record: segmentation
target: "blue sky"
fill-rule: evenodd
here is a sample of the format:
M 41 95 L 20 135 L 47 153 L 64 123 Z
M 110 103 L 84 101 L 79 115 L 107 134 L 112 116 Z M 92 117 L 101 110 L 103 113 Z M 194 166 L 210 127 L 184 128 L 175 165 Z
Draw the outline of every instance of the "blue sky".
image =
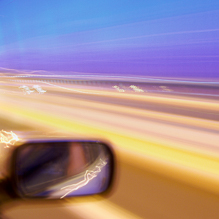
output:
M 174 0 L 155 0 L 151 1 L 143 0 L 73 0 L 43 0 L 0 0 L 0 67 L 31 70 L 44 70 L 107 74 L 140 75 L 162 77 L 180 77 L 219 78 L 219 1 L 189 0 L 178 1 Z

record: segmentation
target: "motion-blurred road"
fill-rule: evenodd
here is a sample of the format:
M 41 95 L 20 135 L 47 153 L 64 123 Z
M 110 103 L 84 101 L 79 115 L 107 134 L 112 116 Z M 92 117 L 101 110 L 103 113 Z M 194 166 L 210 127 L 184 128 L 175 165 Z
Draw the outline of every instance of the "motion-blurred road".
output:
M 180 96 L 157 94 L 147 94 L 121 93 L 117 91 L 103 90 L 83 87 L 77 88 L 69 86 L 53 86 L 41 84 L 46 93 L 40 94 L 34 92 L 30 94 L 25 93 L 17 88 L 22 85 L 17 82 L 6 82 L 1 85 L 0 96 L 0 129 L 16 132 L 21 137 L 31 131 L 47 133 L 62 133 L 80 138 L 102 139 L 113 144 L 117 158 L 117 170 L 114 188 L 110 196 L 103 200 L 98 196 L 68 200 L 66 204 L 62 202 L 42 203 L 31 202 L 27 203 L 18 202 L 18 205 L 6 208 L 5 215 L 11 218 L 30 218 L 30 211 L 34 212 L 31 218 L 139 218 L 219 218 L 219 134 L 219 101 L 215 98 L 203 98 L 191 96 Z

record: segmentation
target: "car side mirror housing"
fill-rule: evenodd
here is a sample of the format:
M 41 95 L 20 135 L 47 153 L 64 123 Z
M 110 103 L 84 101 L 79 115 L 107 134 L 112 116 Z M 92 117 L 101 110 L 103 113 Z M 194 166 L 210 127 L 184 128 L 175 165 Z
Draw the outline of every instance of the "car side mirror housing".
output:
M 62 199 L 69 197 L 90 195 L 102 193 L 107 191 L 111 185 L 114 171 L 114 156 L 111 148 L 105 143 L 94 141 L 74 141 L 70 140 L 58 141 L 46 140 L 48 141 L 36 141 L 28 142 L 16 148 L 13 154 L 11 173 L 11 180 L 14 191 L 20 198 L 26 198 Z

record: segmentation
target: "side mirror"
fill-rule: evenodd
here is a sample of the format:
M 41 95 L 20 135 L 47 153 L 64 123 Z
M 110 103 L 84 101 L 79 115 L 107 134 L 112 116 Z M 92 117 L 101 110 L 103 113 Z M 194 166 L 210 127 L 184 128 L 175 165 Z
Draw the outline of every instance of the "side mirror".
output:
M 67 197 L 90 195 L 105 192 L 109 187 L 112 181 L 114 166 L 114 157 L 112 151 L 109 146 L 101 142 L 87 141 L 67 141 L 45 141 L 29 142 L 22 145 L 15 149 L 13 156 L 12 169 L 12 179 L 13 187 L 17 195 L 23 198 L 36 198 L 59 199 Z

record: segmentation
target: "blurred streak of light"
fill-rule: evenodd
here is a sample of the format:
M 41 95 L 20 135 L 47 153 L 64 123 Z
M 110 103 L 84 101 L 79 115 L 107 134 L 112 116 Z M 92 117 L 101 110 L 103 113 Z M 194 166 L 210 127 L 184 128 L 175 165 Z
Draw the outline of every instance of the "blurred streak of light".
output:
M 60 199 L 64 198 L 65 196 L 74 191 L 77 190 L 82 187 L 88 184 L 93 178 L 97 177 L 98 173 L 102 172 L 101 171 L 101 168 L 105 166 L 108 163 L 106 162 L 101 159 L 100 160 L 100 161 L 98 165 L 96 165 L 95 169 L 97 169 L 93 171 L 89 170 L 86 170 L 85 174 L 84 175 L 84 180 L 83 180 L 76 184 L 74 184 L 61 188 L 61 190 L 65 190 L 67 191 L 66 194 L 63 195 Z
M 115 86 L 117 85 L 113 86 L 113 88 L 114 88 L 119 92 L 125 92 L 125 90 L 120 88 L 118 87 L 120 86 Z
M 45 82 L 39 81 L 37 82 L 45 83 L 50 85 L 71 91 L 79 92 L 80 93 L 95 94 L 103 96 L 115 96 L 118 98 L 122 98 L 132 100 L 148 101 L 149 102 L 163 104 L 168 104 L 174 106 L 181 107 L 181 106 L 194 108 L 197 109 L 210 109 L 217 112 L 219 111 L 219 106 L 218 102 L 212 101 L 214 102 L 205 101 L 197 99 L 198 100 L 190 99 L 185 99 L 180 97 L 174 96 L 176 97 L 163 97 L 155 96 L 143 95 L 145 96 L 126 93 L 116 93 L 108 91 L 94 92 L 92 91 L 94 90 L 82 91 L 71 89 Z
M 105 110 L 109 110 L 116 113 L 125 112 L 131 115 L 130 116 L 134 115 L 138 115 L 154 119 L 158 119 L 164 121 L 178 123 L 184 125 L 191 125 L 197 127 L 205 128 L 219 131 L 219 126 L 217 122 L 199 118 L 194 118 L 192 119 L 189 117 L 164 113 L 160 113 L 149 110 L 135 109 L 131 107 L 125 106 L 127 107 L 116 105 L 115 109 L 115 105 L 97 102 L 95 102 L 93 106 Z M 170 104 L 174 107 L 183 107 L 187 106 L 193 108 L 190 110 L 196 111 L 206 109 L 210 109 L 216 112 L 215 116 L 219 115 L 218 114 L 219 106 L 217 102 L 213 102 L 203 101 L 192 98 L 186 100 L 184 99 L 178 99 L 175 97 L 167 98 L 167 97 L 147 96 L 130 95 L 130 94 L 126 95 L 122 94 L 122 95 L 110 92 L 103 91 L 100 96 L 112 96 L 112 97 L 116 95 L 117 98 L 120 98 L 132 100 L 139 100 L 145 103 L 149 102 L 150 103 L 158 103 L 166 105 Z M 88 104 L 83 101 L 73 100 L 82 107 L 86 107 Z M 53 100 L 53 96 L 50 96 L 50 99 Z M 62 97 L 63 100 L 67 98 Z M 92 92 L 87 92 L 90 93 Z
M 33 85 L 32 89 L 25 85 L 21 86 L 18 88 L 21 89 L 24 93 L 25 94 L 30 94 L 34 92 L 35 91 L 36 91 L 40 94 L 44 94 L 46 91 L 41 88 L 41 86 L 37 85 Z
M 212 84 L 219 85 L 219 82 L 217 81 L 197 81 L 190 79 L 191 80 L 179 79 L 169 79 L 153 77 L 144 77 L 140 76 L 136 77 L 130 76 L 120 76 L 114 75 L 116 76 L 108 75 L 97 75 L 100 73 L 93 74 L 93 75 L 89 73 L 86 75 L 82 75 L 84 74 L 84 72 L 80 72 L 83 73 L 83 74 L 77 74 L 79 75 L 74 74 L 68 75 L 33 75 L 29 74 L 14 76 L 8 76 L 9 78 L 13 78 L 32 77 L 55 77 L 64 77 L 68 78 L 73 77 L 71 78 L 78 77 L 91 77 L 94 79 L 95 76 L 97 80 L 99 77 L 104 78 L 115 78 L 119 80 L 120 79 L 133 79 L 150 81 L 161 82 L 170 82 L 177 83 L 194 84 L 204 84 L 202 85 L 209 84 L 209 85 Z M 6 76 L 2 76 L 0 77 L 4 77 Z M 75 72 L 78 73 L 80 73 L 79 72 Z M 74 71 L 73 73 L 75 73 Z
M 93 122 L 82 123 L 78 120 L 66 118 L 62 116 L 53 115 L 44 111 L 40 111 L 34 108 L 30 110 L 24 108 L 24 106 L 20 107 L 16 106 L 16 111 L 12 110 L 12 104 L 8 103 L 6 107 L 0 106 L 9 113 L 14 113 L 15 115 L 24 117 L 34 124 L 38 123 L 47 127 L 52 127 L 56 129 L 68 131 L 78 134 L 93 138 L 95 136 L 110 140 L 113 144 L 117 145 L 116 149 L 121 161 L 127 161 L 140 168 L 146 169 L 174 179 L 181 182 L 218 194 L 219 192 L 218 182 L 219 165 L 218 158 L 210 153 L 205 154 L 200 151 L 187 150 L 181 142 L 160 141 L 163 139 L 156 139 L 156 141 L 150 141 L 150 139 L 139 138 L 139 136 L 132 132 L 122 131 L 116 128 L 110 128 L 103 125 L 99 126 L 98 124 L 94 126 Z
M 30 94 L 35 91 L 31 90 L 30 89 L 28 86 L 22 85 L 24 86 L 20 86 L 19 89 L 21 89 L 24 93 L 25 94 Z
M 153 147 L 144 139 L 140 139 L 135 133 L 127 136 L 127 132 L 120 132 L 122 131 L 115 128 L 111 129 L 102 125 L 101 127 L 97 126 L 93 127 L 93 123 L 87 123 L 87 125 L 84 125 L 77 121 L 73 120 L 66 119 L 56 115 L 52 115 L 48 113 L 41 111 L 40 113 L 36 110 L 32 109 L 30 112 L 27 108 L 26 110 L 19 107 L 14 113 L 19 115 L 24 116 L 32 120 L 37 121 L 43 124 L 52 125 L 53 123 L 55 128 L 56 127 L 86 135 L 87 133 L 92 133 L 96 136 L 102 135 L 109 139 L 117 138 L 121 135 L 123 140 L 115 140 L 115 142 L 119 142 L 125 147 L 131 148 L 138 143 L 139 145 L 138 147 L 134 147 L 135 150 L 140 149 L 147 153 L 152 152 L 153 155 L 160 156 L 163 158 L 173 159 L 171 160 L 182 163 L 188 166 L 190 158 L 184 163 L 184 159 L 179 157 L 184 156 L 180 151 L 182 150 L 186 153 L 194 153 L 194 157 L 197 152 L 192 151 L 188 151 L 182 147 L 177 148 L 176 146 L 181 144 L 181 142 L 167 146 L 167 141 L 165 144 L 166 146 L 163 145 L 162 141 L 156 141 L 160 143 L 151 143 Z M 207 165 L 203 166 L 201 161 L 197 163 L 194 163 L 195 157 L 191 164 L 192 166 L 194 165 L 199 168 L 200 167 L 201 169 L 205 168 L 211 172 L 215 169 L 217 165 L 213 168 Z M 168 157 L 164 150 L 162 150 L 166 147 L 170 149 Z M 6 111 L 12 111 L 11 107 Z M 210 155 L 206 155 L 207 157 Z
M 144 80 L 144 79 L 149 81 L 164 82 L 171 82 L 178 83 L 183 82 L 181 83 L 196 84 L 212 84 L 219 85 L 219 82 L 213 81 L 202 81 L 182 80 L 168 79 L 150 78 L 144 77 L 138 76 L 140 77 L 136 77 L 124 76 L 126 77 L 120 76 L 107 76 L 101 75 L 101 76 L 96 74 L 94 75 L 58 75 L 31 75 L 27 74 L 29 75 L 10 76 L 7 77 L 11 78 L 15 78 L 32 77 L 49 77 L 53 78 L 60 77 L 68 78 L 81 77 L 92 77 L 93 80 L 95 80 L 94 76 L 97 79 L 101 77 L 102 78 L 115 78 L 119 80 L 120 79 L 135 79 Z M 6 76 L 2 76 L 0 77 L 4 77 Z
M 55 87 L 56 87 L 67 90 L 79 93 L 94 94 L 101 94 L 101 92 L 97 93 L 93 92 L 79 91 L 81 90 L 72 89 L 61 86 L 46 82 L 42 81 L 37 81 L 37 82 L 46 84 L 51 85 Z
M 179 81 L 174 84 L 171 82 L 174 86 L 174 90 L 166 86 L 159 86 L 162 90 L 148 88 L 144 91 L 152 94 L 161 93 L 168 93 L 172 95 L 183 95 L 200 96 L 200 97 L 204 96 L 215 97 L 219 97 L 219 95 L 217 94 L 211 93 L 205 92 L 207 93 L 202 93 L 200 92 L 200 88 L 198 88 L 197 92 L 194 91 L 194 87 L 190 89 L 193 91 L 188 91 L 188 89 L 186 87 L 187 84 L 184 84 L 183 89 L 184 90 L 179 91 L 175 90 L 177 86 L 177 83 L 181 83 L 182 86 L 183 84 L 184 83 Z M 31 82 L 35 82 L 46 83 L 45 81 L 50 79 L 46 78 L 48 79 L 38 80 L 33 79 L 29 80 L 10 80 L 8 81 L 19 82 L 23 82 L 27 83 L 31 81 Z M 212 86 L 217 86 L 217 82 L 214 83 L 214 84 L 206 82 L 197 82 L 200 84 L 198 84 L 194 81 L 192 82 L 194 86 L 198 85 L 205 86 L 209 86 L 214 85 Z M 89 78 L 87 74 L 83 76 L 87 76 L 86 80 L 90 80 L 88 81 L 84 81 L 84 86 L 88 86 L 91 84 L 96 84 L 94 77 L 91 81 L 90 75 Z M 66 78 L 62 80 L 55 79 L 53 81 L 60 84 L 66 84 L 63 80 L 66 81 Z M 156 82 L 160 83 L 164 83 L 165 82 L 160 79 L 160 80 Z M 107 86 L 103 88 L 110 88 L 103 82 L 102 86 L 103 85 Z M 98 84 L 101 85 L 101 82 L 99 82 L 100 78 L 99 79 L 96 78 L 98 81 Z M 93 94 L 95 89 L 91 88 L 92 90 L 91 94 Z M 72 84 L 72 80 L 69 84 L 70 85 L 74 84 L 74 79 Z M 119 88 L 117 85 L 116 87 L 112 87 L 115 88 L 117 91 Z M 214 93 L 216 89 L 216 87 L 212 88 L 212 87 L 209 89 L 214 89 Z M 120 89 L 121 92 L 123 92 L 123 89 Z M 141 92 L 142 88 L 141 90 L 135 90 Z M 203 87 L 204 90 L 207 87 Z M 78 77 L 77 80 L 80 80 Z M 126 83 L 129 83 L 127 80 Z M 111 88 L 110 82 L 109 83 L 109 84 Z M 57 86 L 59 85 L 54 85 L 54 84 L 52 85 Z M 81 78 L 81 80 L 85 80 L 83 79 Z M 209 91 L 212 92 L 212 90 Z M 24 76 L 19 76 L 22 77 Z M 186 92 L 184 91 L 187 90 Z
M 11 131 L 12 132 L 8 132 L 3 130 L 0 132 L 1 139 L 0 137 L 0 143 L 6 144 L 5 145 L 5 147 L 7 148 L 10 146 L 8 145 L 13 145 L 18 141 L 20 140 L 16 134 Z
M 179 91 L 175 90 L 177 86 L 177 84 L 175 84 L 174 87 L 174 89 L 170 89 L 169 87 L 165 86 L 158 86 L 163 90 L 159 90 L 155 88 L 153 89 L 150 88 L 144 91 L 150 94 L 164 93 L 166 94 L 168 93 L 172 95 L 179 95 L 183 96 L 184 95 L 188 95 L 200 97 L 204 96 L 207 97 L 219 97 L 219 94 L 209 93 L 201 93 L 199 88 L 196 93 L 193 91 L 186 91 L 186 92 L 183 90 L 187 90 L 186 85 L 185 83 L 182 91 Z M 17 83 L 21 82 L 24 83 L 35 82 L 46 83 L 45 81 L 50 79 L 36 80 L 30 79 L 32 80 L 8 80 L 10 81 L 17 82 Z M 95 79 L 92 80 L 94 81 L 90 81 L 90 79 L 86 79 L 89 81 L 84 80 L 84 86 L 88 86 L 92 84 L 96 84 Z M 61 84 L 66 84 L 66 83 L 62 81 L 66 81 L 66 79 L 61 80 L 55 79 L 53 80 L 54 82 Z M 89 87 L 90 91 L 90 94 L 94 94 L 95 87 L 91 88 Z M 109 81 L 108 87 L 104 82 L 102 85 L 106 85 L 105 86 L 104 88 L 109 89 L 111 86 Z M 68 86 L 71 85 L 72 87 L 74 83 L 74 79 L 72 84 L 72 80 L 68 85 Z M 102 82 L 98 82 L 99 86 L 102 84 L 100 83 Z M 59 86 L 65 89 L 67 89 L 62 86 Z M 213 84 L 215 87 L 217 83 L 215 82 L 216 84 Z M 137 90 L 137 91 L 141 92 L 142 88 L 141 90 Z M 54 85 L 53 83 L 53 86 L 57 86 L 59 85 Z M 206 84 L 202 85 L 204 86 L 208 85 Z M 212 84 L 208 84 L 209 87 Z M 121 92 L 123 92 L 121 88 Z M 103 93 L 105 92 L 101 92 L 101 94 Z M 118 85 L 117 88 L 115 89 L 118 89 Z M 161 81 L 158 82 L 161 83 Z
M 34 85 L 33 88 L 34 89 L 40 94 L 42 94 L 46 92 L 46 91 L 41 88 L 42 87 L 38 85 Z
M 183 125 L 191 125 L 197 127 L 205 128 L 214 130 L 219 131 L 219 123 L 216 121 L 210 121 L 205 119 L 197 118 L 191 118 L 186 116 L 170 114 L 168 113 L 156 112 L 149 110 L 139 109 L 135 109 L 131 107 L 127 106 L 122 106 L 111 104 L 103 103 L 99 102 L 90 102 L 89 105 L 92 103 L 92 107 L 96 110 L 106 111 L 110 111 L 114 113 L 119 113 L 123 114 L 125 112 L 128 116 L 133 117 L 136 115 L 146 118 L 154 119 L 163 121 L 172 122 Z M 83 108 L 87 108 L 88 106 L 87 102 L 86 101 L 74 99 L 74 104 Z M 57 101 L 56 97 L 51 96 L 50 99 L 54 101 Z M 68 101 L 68 98 L 62 97 L 63 102 L 64 100 Z
M 134 85 L 131 85 L 130 88 L 131 88 L 136 92 L 144 92 L 144 90 L 143 90 L 138 87 Z
M 22 70 L 13 69 L 9 68 L 0 67 L 0 69 L 11 71 L 11 70 L 14 71 L 18 72 L 22 72 Z M 15 77 L 16 77 L 16 76 L 15 75 Z
M 173 91 L 166 86 L 160 86 L 160 88 L 164 91 L 169 91 L 167 92 Z
M 120 75 L 104 75 L 99 73 L 81 72 L 70 72 L 70 74 L 69 75 L 61 74 L 63 75 L 53 74 L 51 72 L 43 70 L 28 71 L 28 72 L 23 70 L 11 69 L 0 67 L 0 69 L 9 70 L 20 72 L 24 72 L 22 73 L 26 75 L 18 75 L 8 76 L 6 77 L 13 78 L 32 77 L 64 77 L 68 78 L 73 77 L 91 77 L 93 80 L 95 76 L 98 80 L 100 77 L 103 78 L 117 78 L 118 80 L 121 79 L 135 79 L 151 81 L 166 82 L 180 83 L 193 84 L 212 84 L 219 85 L 219 82 L 217 81 L 206 81 L 206 79 L 203 81 L 199 81 L 195 80 L 192 78 L 188 79 L 184 78 L 177 79 L 173 78 L 151 77 L 145 77 L 141 75 L 137 76 L 133 76 L 127 75 L 126 76 Z M 34 73 L 36 72 L 45 72 L 48 74 L 32 74 L 30 73 Z M 6 76 L 2 76 L 0 77 L 4 77 Z
M 164 36 L 177 35 L 186 34 L 190 34 L 212 32 L 218 32 L 219 30 L 219 29 L 215 28 L 216 29 L 210 29 L 196 30 L 186 31 L 168 32 L 164 33 L 150 34 L 137 36 L 129 37 L 123 37 L 114 39 L 102 40 L 95 41 L 91 42 L 82 43 L 66 45 L 67 46 L 54 46 L 51 48 L 55 49 L 62 48 L 67 48 L 78 47 L 86 45 L 92 45 L 102 43 L 114 42 L 121 41 L 137 39 L 153 37 Z M 45 47 L 43 47 L 45 48 L 40 48 L 46 50 L 50 49 Z

